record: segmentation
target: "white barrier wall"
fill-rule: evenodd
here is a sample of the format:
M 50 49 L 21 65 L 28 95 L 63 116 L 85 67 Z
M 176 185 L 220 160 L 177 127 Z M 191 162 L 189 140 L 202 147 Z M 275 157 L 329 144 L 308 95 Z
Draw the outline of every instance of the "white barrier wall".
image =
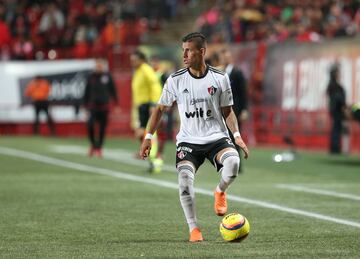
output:
M 13 62 L 4 62 L 0 63 L 0 122 L 28 122 L 33 121 L 34 116 L 30 100 L 25 97 L 23 93 L 27 83 L 35 76 L 39 75 L 44 77 L 50 81 L 52 87 L 49 99 L 52 103 L 51 112 L 55 121 L 60 122 L 82 121 L 85 117 L 84 113 L 81 109 L 77 114 L 75 108 L 81 100 L 86 82 L 86 77 L 95 67 L 95 62 L 92 58 L 88 60 L 71 60 L 49 61 Z

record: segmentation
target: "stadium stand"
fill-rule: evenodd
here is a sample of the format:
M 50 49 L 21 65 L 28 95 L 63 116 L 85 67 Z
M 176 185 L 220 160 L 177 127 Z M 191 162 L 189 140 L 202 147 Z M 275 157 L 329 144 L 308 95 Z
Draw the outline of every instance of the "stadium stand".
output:
M 208 49 L 209 54 L 225 46 L 230 48 L 239 66 L 247 77 L 251 106 L 252 122 L 244 128 L 245 138 L 253 132 L 250 143 L 281 144 L 284 136 L 291 132 L 297 143 L 306 147 L 325 147 L 328 141 L 327 136 L 329 124 L 325 109 L 304 111 L 296 106 L 293 111 L 285 111 L 279 106 L 266 106 L 266 101 L 270 99 L 268 88 L 281 97 L 282 80 L 281 73 L 292 66 L 286 66 L 288 61 L 293 65 L 295 74 L 307 65 L 315 64 L 313 69 L 304 70 L 304 80 L 310 78 L 309 84 L 317 82 L 319 92 L 326 79 L 312 74 L 321 64 L 320 59 L 329 62 L 339 58 L 343 64 L 347 79 L 352 81 L 346 85 L 352 92 L 348 103 L 357 102 L 357 71 L 360 31 L 360 2 L 355 0 L 334 1 L 330 0 L 211 0 L 207 1 L 197 0 L 125 0 L 121 1 L 109 0 L 100 1 L 90 0 L 69 1 L 65 0 L 47 1 L 14 0 L 0 2 L 0 60 L 84 59 L 98 57 L 106 57 L 117 86 L 123 96 L 130 96 L 131 69 L 129 56 L 138 46 L 150 49 L 163 50 L 168 47 L 168 56 L 175 54 L 173 43 L 178 41 L 186 32 L 198 30 L 207 36 L 210 42 Z M 131 105 L 131 98 L 122 97 L 120 103 L 123 112 L 119 114 L 111 114 L 110 134 L 125 134 L 130 132 L 129 124 Z M 351 137 L 353 143 L 360 143 L 359 126 L 354 124 Z M 301 82 L 298 77 L 291 86 L 295 93 L 300 93 Z M 7 131 L 0 125 L 0 132 L 16 132 L 13 127 L 22 128 L 10 123 Z M 278 66 L 269 66 L 273 53 L 277 53 L 275 62 Z M 277 74 L 278 85 L 271 85 L 273 74 Z M 306 61 L 314 56 L 314 52 L 319 60 Z M 63 124 L 64 134 L 71 131 Z M 27 133 L 25 129 L 17 133 Z M 292 117 L 301 118 L 293 121 Z
M 136 46 L 147 41 L 148 34 L 162 30 L 163 26 L 177 14 L 178 10 L 187 6 L 193 2 L 185 0 L 179 1 L 137 0 L 115 1 L 88 1 L 84 0 L 74 1 L 44 1 L 17 0 L 13 1 L 1 1 L 0 6 L 0 44 L 1 60 L 35 60 L 69 58 L 84 58 L 102 54 L 110 47 L 122 46 Z M 57 55 L 48 55 L 50 49 L 55 50 Z
M 337 1 L 323 0 L 319 1 L 273 0 L 262 1 L 256 0 L 237 1 L 233 0 L 231 1 L 217 1 L 217 5 L 208 10 L 200 15 L 196 22 L 196 29 L 200 31 L 213 43 L 232 42 L 238 43 L 252 41 L 280 42 L 290 40 L 301 42 L 315 42 L 325 39 L 330 39 L 340 37 L 352 37 L 359 34 L 360 16 L 359 1 Z

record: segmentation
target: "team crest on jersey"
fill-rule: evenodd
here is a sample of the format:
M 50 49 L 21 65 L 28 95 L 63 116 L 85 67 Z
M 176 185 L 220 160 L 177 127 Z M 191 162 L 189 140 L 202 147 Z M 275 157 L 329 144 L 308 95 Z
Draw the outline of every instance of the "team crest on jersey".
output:
M 179 159 L 183 159 L 187 154 L 187 152 L 181 151 L 180 152 L 179 151 L 177 155 Z
M 208 92 L 211 96 L 215 94 L 217 89 L 218 88 L 213 87 L 215 86 L 211 86 L 207 88 Z

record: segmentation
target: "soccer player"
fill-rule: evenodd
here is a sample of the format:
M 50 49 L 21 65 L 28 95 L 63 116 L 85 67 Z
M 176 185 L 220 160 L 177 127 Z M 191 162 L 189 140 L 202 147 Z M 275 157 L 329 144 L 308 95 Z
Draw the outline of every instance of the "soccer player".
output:
M 217 215 L 222 216 L 227 212 L 226 190 L 238 175 L 239 161 L 239 155 L 230 139 L 226 124 L 234 136 L 235 142 L 243 151 L 245 159 L 249 156 L 249 151 L 239 132 L 236 118 L 232 109 L 233 101 L 232 93 L 228 75 L 206 64 L 204 59 L 206 51 L 206 39 L 201 33 L 195 32 L 187 35 L 182 39 L 183 60 L 186 67 L 172 74 L 167 80 L 158 103 L 149 121 L 148 130 L 140 149 L 140 156 L 146 159 L 151 149 L 151 140 L 165 109 L 176 102 L 180 116 L 180 130 L 177 135 L 176 166 L 178 172 L 179 190 L 180 201 L 189 227 L 190 235 L 189 242 L 200 242 L 204 240 L 198 225 L 195 210 L 194 179 L 196 172 L 206 158 L 210 161 L 221 175 L 220 180 L 214 192 L 214 210 Z

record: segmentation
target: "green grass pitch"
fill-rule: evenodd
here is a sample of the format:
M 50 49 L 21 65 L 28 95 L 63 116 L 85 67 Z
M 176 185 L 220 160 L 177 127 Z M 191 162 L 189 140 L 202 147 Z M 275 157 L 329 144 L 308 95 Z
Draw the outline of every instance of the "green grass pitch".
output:
M 198 218 L 205 240 L 201 243 L 192 244 L 188 242 L 188 231 L 180 204 L 176 187 L 177 177 L 174 168 L 174 157 L 175 145 L 170 143 L 166 146 L 165 169 L 161 174 L 151 175 L 146 172 L 146 162 L 134 159 L 133 155 L 138 149 L 138 144 L 135 140 L 108 138 L 103 159 L 87 157 L 87 140 L 78 138 L 15 137 L 0 136 L 0 258 L 242 258 L 360 258 L 360 156 L 332 156 L 322 152 L 299 151 L 296 159 L 292 162 L 274 163 L 271 155 L 284 150 L 267 148 L 251 148 L 250 159 L 244 162 L 244 173 L 240 174 L 228 192 L 232 197 L 229 201 L 229 212 L 238 212 L 248 217 L 251 227 L 250 235 L 241 243 L 227 243 L 222 240 L 218 230 L 221 218 L 214 214 L 211 193 L 218 182 L 218 175 L 208 161 L 201 167 L 195 179 Z

